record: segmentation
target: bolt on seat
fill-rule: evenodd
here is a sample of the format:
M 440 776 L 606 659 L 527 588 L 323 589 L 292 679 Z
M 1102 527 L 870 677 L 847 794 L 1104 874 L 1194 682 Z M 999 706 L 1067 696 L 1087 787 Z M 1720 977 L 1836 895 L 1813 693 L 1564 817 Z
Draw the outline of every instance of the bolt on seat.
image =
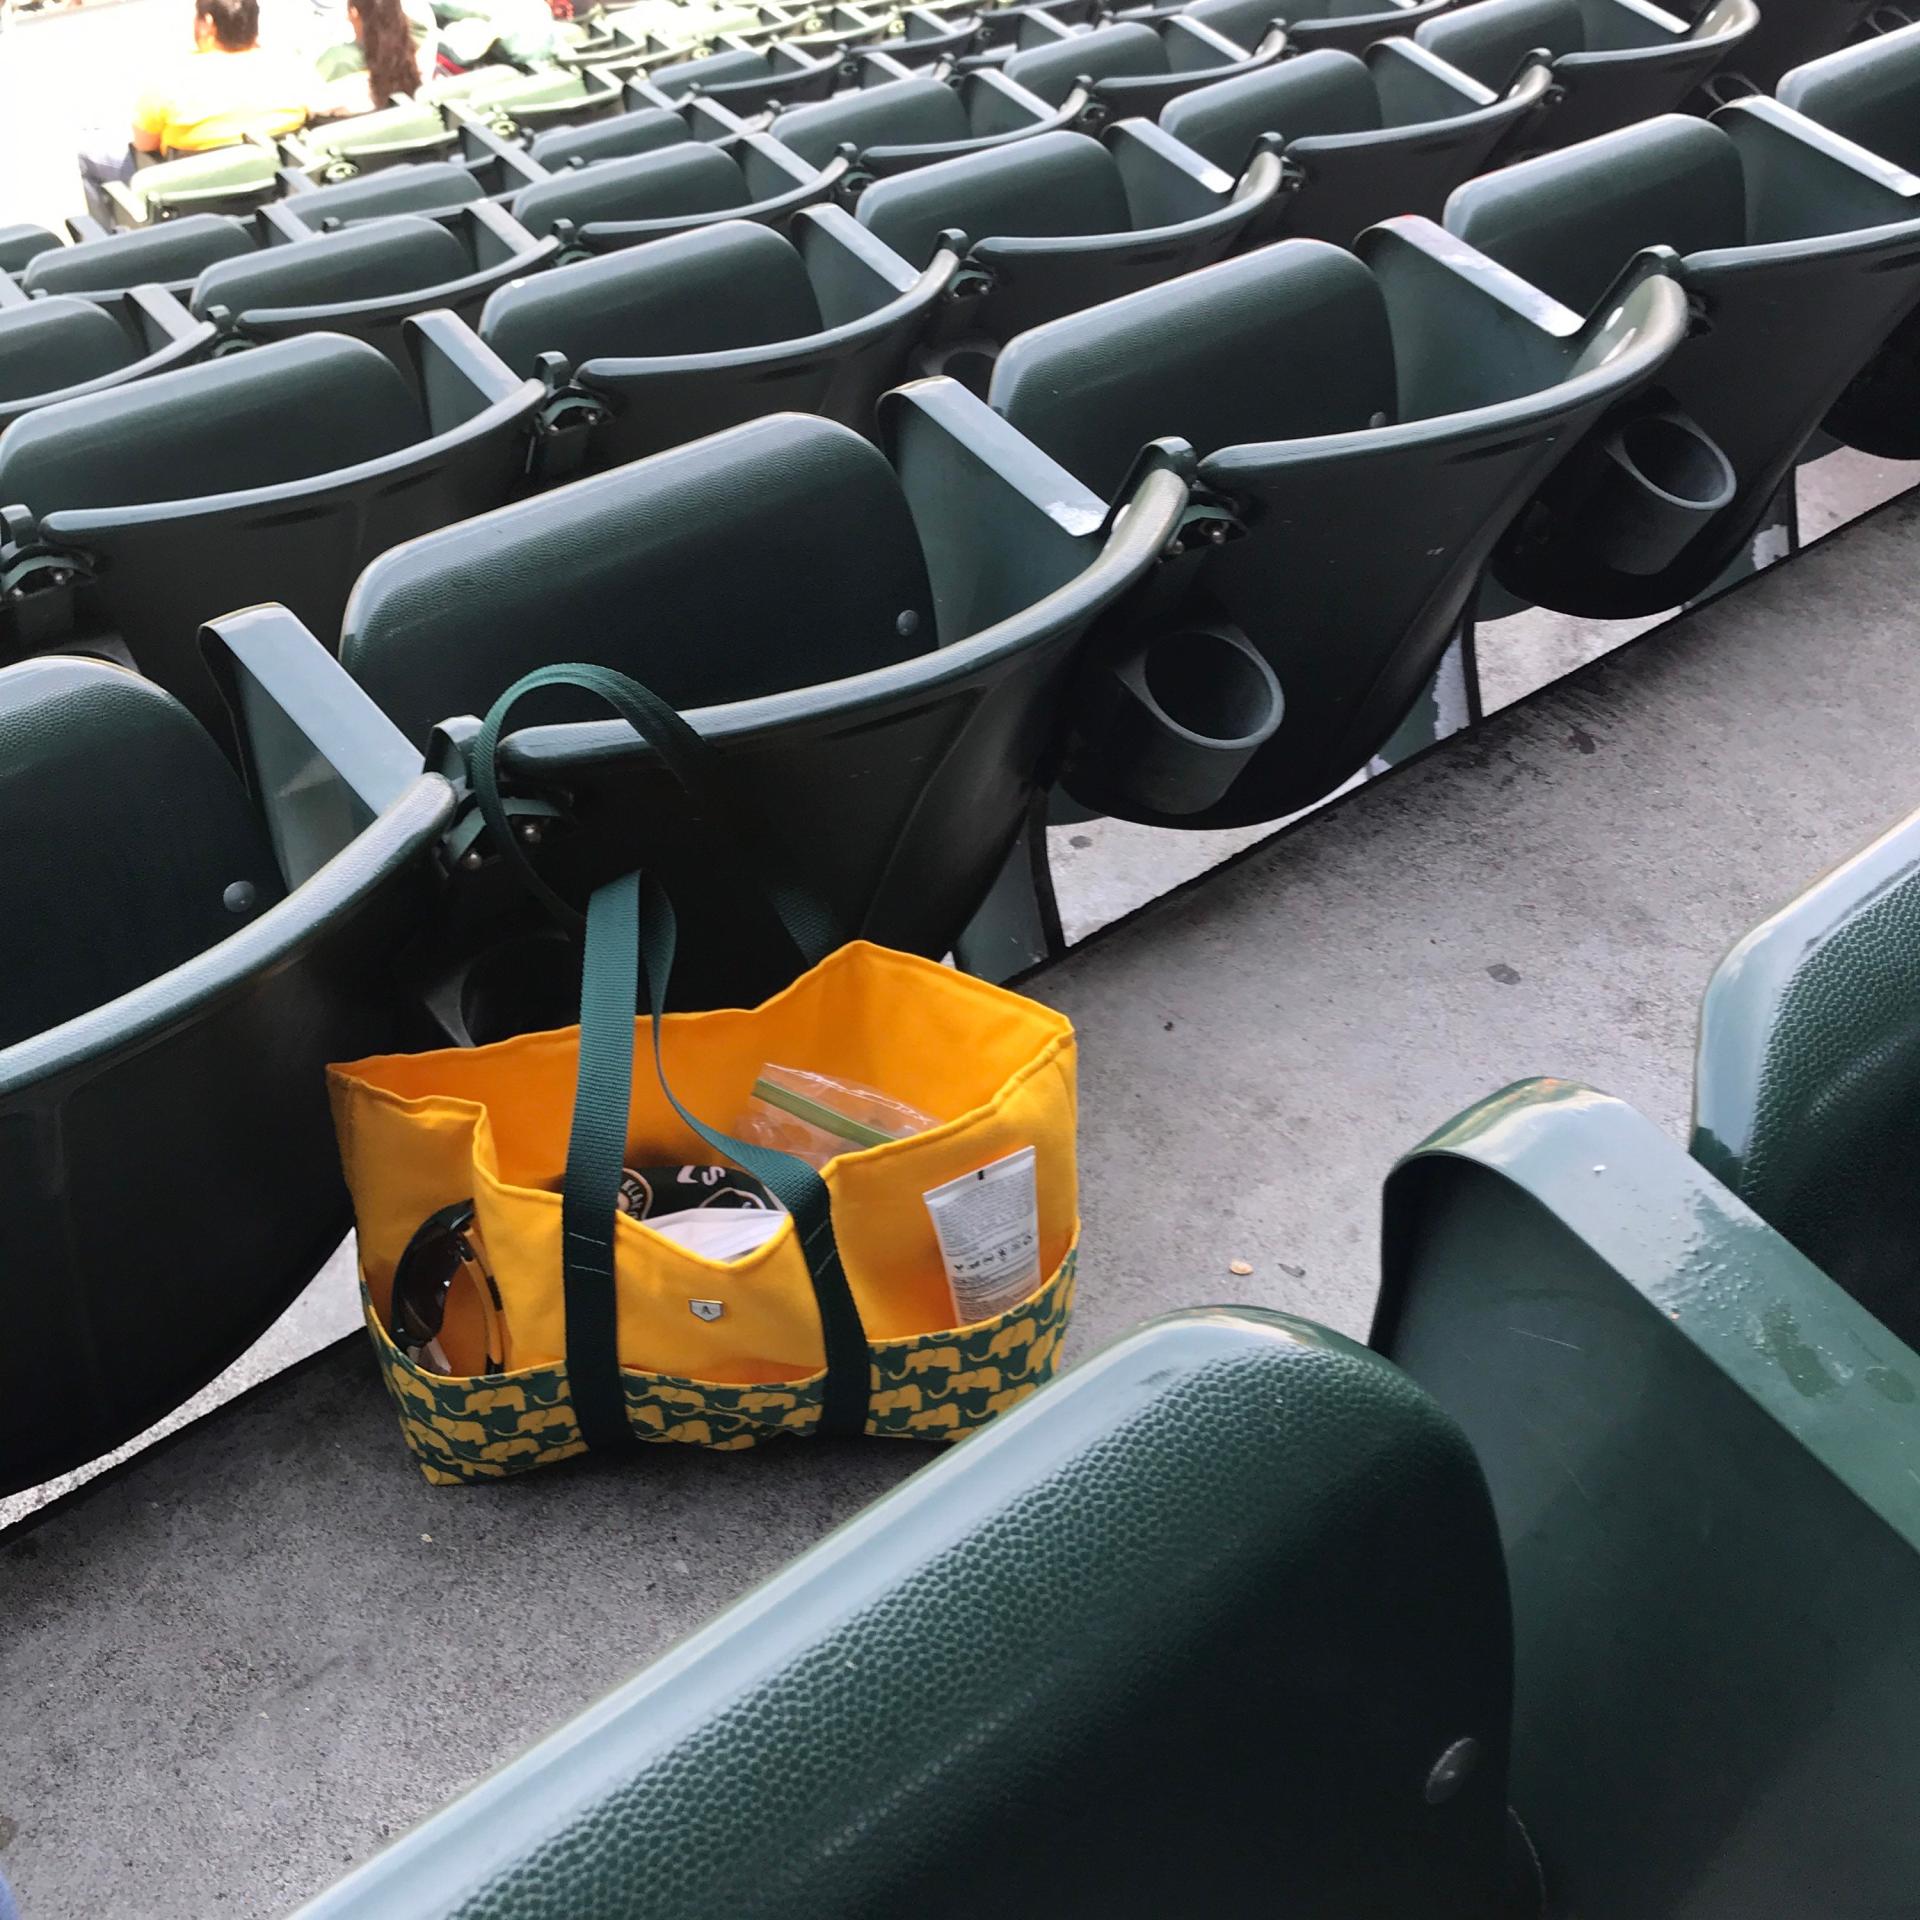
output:
M 0 427 L 36 408 L 147 377 L 188 363 L 212 349 L 215 329 L 197 321 L 157 286 L 95 299 L 59 296 L 13 302 L 0 287 Z
M 512 202 L 514 217 L 536 237 L 560 236 L 567 253 L 603 253 L 724 220 L 750 220 L 781 227 L 801 208 L 830 199 L 846 164 L 842 157 L 817 170 L 763 134 L 744 134 L 729 150 L 698 140 L 570 171 L 526 187 Z
M 881 451 L 840 425 L 803 416 L 776 415 L 569 485 L 398 548 L 367 569 L 349 603 L 336 662 L 285 616 L 249 653 L 249 671 L 290 679 L 281 700 L 297 711 L 334 712 L 349 674 L 420 755 L 439 728 L 458 743 L 501 691 L 529 668 L 563 659 L 592 661 L 633 674 L 680 708 L 726 757 L 745 806 L 783 832 L 795 865 L 853 933 L 935 957 L 949 952 L 986 897 L 1051 779 L 1061 707 L 1088 623 L 1153 569 L 1186 503 L 1186 482 L 1163 464 L 1141 475 L 1113 512 L 953 383 L 935 380 L 890 395 Z M 581 696 L 539 694 L 502 752 L 510 791 L 553 803 L 542 848 L 559 885 L 644 864 L 668 880 L 682 925 L 682 1004 L 752 1004 L 792 976 L 792 952 L 713 849 L 649 748 Z M 483 1036 L 545 1025 L 578 982 L 570 946 L 527 931 L 523 891 L 491 861 L 455 866 L 445 925 L 462 933 L 435 1004 L 450 1032 Z M 264 766 L 260 790 L 284 791 L 284 776 Z
M 1118 485 L 1151 435 L 1175 433 L 1198 451 L 1197 493 L 1219 509 L 1218 542 L 1200 539 L 1164 569 L 1153 595 L 1103 634 L 1080 704 L 1062 781 L 1081 803 L 1150 824 L 1225 827 L 1271 821 L 1316 802 L 1368 765 L 1432 678 L 1470 603 L 1488 553 L 1516 510 L 1580 433 L 1653 375 L 1684 337 L 1685 297 L 1657 262 L 1642 263 L 1581 319 L 1414 216 L 1363 233 L 1352 252 L 1309 240 L 1285 242 L 1026 332 L 999 357 L 989 396 L 994 409 L 1097 493 Z
M 1286 187 L 1241 242 L 1244 249 L 1291 235 L 1347 244 L 1364 228 L 1404 211 L 1439 219 L 1450 190 L 1483 169 L 1517 125 L 1539 109 L 1551 81 L 1544 61 L 1524 65 L 1505 94 L 1500 96 L 1409 39 L 1379 40 L 1359 55 L 1325 47 L 1265 70 L 1218 82 L 1170 100 L 1159 115 L 1161 128 L 1228 173 L 1243 169 L 1266 136 L 1278 142 L 1287 172 Z
M 0 1346 L 0 1494 L 43 1481 L 120 1444 L 176 1408 L 241 1354 L 309 1283 L 351 1226 L 323 1086 L 328 1061 L 405 1041 L 390 955 L 410 934 L 431 848 L 453 812 L 447 783 L 413 769 L 359 793 L 331 784 L 348 826 L 329 865 L 315 876 L 284 871 L 235 771 L 189 713 L 153 682 L 101 661 L 52 657 L 0 667 L 0 888 L 28 937 L 0 942 L 0 1285 L 10 1334 Z
M 1420 25 L 1415 40 L 1489 87 L 1504 87 L 1533 50 L 1550 54 L 1555 93 L 1546 111 L 1517 129 L 1507 152 L 1555 150 L 1675 109 L 1715 71 L 1738 60 L 1739 51 L 1760 17 L 1753 0 L 1718 0 L 1692 25 L 1645 0 L 1474 0 L 1474 4 L 1449 9 Z
M 159 285 L 184 297 L 199 273 L 213 262 L 251 253 L 273 237 L 256 222 L 215 214 L 188 215 L 137 233 L 119 234 L 38 251 L 19 274 L 20 285 L 26 293 L 94 295 L 124 292 L 143 285 Z
M 1590 302 L 1637 251 L 1668 249 L 1698 319 L 1663 374 L 1658 393 L 1605 419 L 1553 477 L 1494 554 L 1493 576 L 1511 595 L 1560 610 L 1602 617 L 1642 616 L 1682 604 L 1711 587 L 1742 552 L 1807 440 L 1920 295 L 1920 181 L 1828 135 L 1779 103 L 1757 99 L 1720 110 L 1711 122 L 1671 115 L 1468 182 L 1448 201 L 1446 227 L 1569 306 Z
M 121 228 L 139 229 L 192 214 L 240 215 L 275 198 L 279 192 L 277 150 L 256 141 L 185 156 L 138 169 L 129 182 L 106 181 L 103 188 Z
M 992 68 L 963 72 L 948 82 L 909 75 L 843 93 L 826 102 L 782 111 L 769 123 L 769 133 L 811 165 L 824 168 L 844 146 L 855 148 L 855 160 L 842 185 L 843 194 L 852 199 L 874 178 L 965 155 L 1067 127 L 1079 112 L 1078 104 L 1054 108 Z
M 590 430 L 586 460 L 595 469 L 623 463 L 772 412 L 812 412 L 872 435 L 879 396 L 905 376 L 909 354 L 928 328 L 959 263 L 950 250 L 918 273 L 837 207 L 802 211 L 787 237 L 752 222 L 722 222 L 515 284 L 493 295 L 480 322 L 480 335 L 507 366 L 531 378 L 548 355 L 560 354 L 572 371 L 568 394 L 590 400 L 602 416 Z
M 878 180 L 861 194 L 856 211 L 860 222 L 911 263 L 928 263 L 954 229 L 971 237 L 962 280 L 939 337 L 978 370 L 1014 335 L 1061 315 L 1188 272 L 1230 252 L 1273 200 L 1281 180 L 1278 158 L 1263 151 L 1239 178 L 1211 165 L 1148 121 L 1128 120 L 1108 129 L 1102 140 L 1062 130 Z
M 421 368 L 417 392 L 366 342 L 317 333 L 39 409 L 13 422 L 0 437 L 0 503 L 7 503 L 0 565 L 16 586 L 0 609 L 0 643 L 10 655 L 52 648 L 122 651 L 223 739 L 228 727 L 197 647 L 200 624 L 229 608 L 276 598 L 331 632 L 357 573 L 382 548 L 506 500 L 525 469 L 527 429 L 543 395 L 539 382 L 516 380 L 452 315 L 432 314 L 407 322 Z
M 1158 29 L 1139 22 L 1119 22 L 1012 55 L 1003 68 L 1007 78 L 1057 108 L 1064 108 L 1077 94 L 1083 101 L 1072 123 L 1087 132 L 1124 117 L 1156 118 L 1169 101 L 1194 89 L 1274 67 L 1287 47 L 1282 33 L 1268 32 L 1252 52 L 1205 23 L 1177 15 Z
M 1870 151 L 1878 159 L 1909 174 L 1920 172 L 1920 27 L 1907 27 L 1800 66 L 1778 81 L 1777 98 L 1817 125 Z M 1894 328 L 1883 347 L 1848 385 L 1822 422 L 1825 431 L 1844 444 L 1883 457 L 1904 460 L 1920 458 L 1920 320 L 1912 310 Z
M 545 267 L 560 251 L 557 239 L 534 240 L 500 207 L 481 201 L 453 211 L 438 221 L 414 214 L 372 220 L 214 265 L 200 275 L 188 302 L 194 316 L 217 325 L 226 341 L 262 344 L 315 332 L 348 335 L 377 347 L 410 381 L 416 372 L 404 329 L 409 318 L 443 309 L 472 324 L 496 289 Z

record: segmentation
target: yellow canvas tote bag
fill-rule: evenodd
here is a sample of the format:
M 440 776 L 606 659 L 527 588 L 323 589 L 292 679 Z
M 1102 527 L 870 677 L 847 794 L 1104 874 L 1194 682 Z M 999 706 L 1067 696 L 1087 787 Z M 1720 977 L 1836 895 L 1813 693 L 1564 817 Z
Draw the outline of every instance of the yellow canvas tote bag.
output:
M 1075 1043 L 1070 1022 L 1031 1000 L 919 957 L 835 937 L 819 904 L 775 878 L 766 891 L 808 970 L 757 1009 L 664 1015 L 675 937 L 672 908 L 653 883 L 631 874 L 597 890 L 587 911 L 580 1026 L 472 1048 L 368 1059 L 329 1069 L 334 1118 L 356 1214 L 365 1317 L 407 1441 L 429 1481 L 478 1481 L 637 1439 L 740 1448 L 779 1434 L 833 1433 L 951 1440 L 978 1427 L 1052 1376 L 1073 1300 L 1077 1220 Z M 1027 1296 L 993 1318 L 960 1326 L 926 1195 L 1034 1148 L 1039 1279 Z M 819 1173 L 806 1160 L 719 1132 L 708 1120 L 740 1115 L 766 1062 L 786 1063 L 884 1091 L 935 1120 L 928 1130 L 837 1156 Z M 733 1262 L 708 1259 L 618 1210 L 622 1168 L 718 1158 L 761 1180 L 789 1215 L 762 1247 Z M 604 669 L 567 665 L 526 676 L 496 702 L 474 747 L 474 788 L 494 840 L 563 914 L 509 831 L 492 763 L 508 709 L 536 686 L 580 686 L 605 698 L 643 735 L 712 819 L 730 817 L 719 756 L 646 688 Z M 394 1337 L 395 1271 L 429 1246 L 473 1265 L 485 1284 L 446 1292 L 445 1358 L 471 1371 L 432 1371 Z M 643 963 L 653 1017 L 633 1015 Z

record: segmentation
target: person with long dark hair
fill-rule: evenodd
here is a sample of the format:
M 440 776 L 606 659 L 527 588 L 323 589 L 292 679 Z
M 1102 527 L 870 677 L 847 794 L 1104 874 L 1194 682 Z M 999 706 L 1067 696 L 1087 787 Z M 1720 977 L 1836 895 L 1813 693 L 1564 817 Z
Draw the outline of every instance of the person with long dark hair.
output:
M 313 57 L 325 87 L 316 111 L 327 118 L 387 108 L 397 96 L 418 97 L 422 84 L 435 71 L 436 41 L 433 14 L 423 0 L 348 0 L 343 18 L 353 37 L 344 41 L 325 39 L 329 25 L 336 34 L 342 15 L 335 0 L 315 7 L 322 45 Z
M 389 107 L 396 95 L 417 96 L 422 78 L 411 25 L 400 0 L 350 0 L 348 18 L 365 60 L 367 82 L 373 109 Z

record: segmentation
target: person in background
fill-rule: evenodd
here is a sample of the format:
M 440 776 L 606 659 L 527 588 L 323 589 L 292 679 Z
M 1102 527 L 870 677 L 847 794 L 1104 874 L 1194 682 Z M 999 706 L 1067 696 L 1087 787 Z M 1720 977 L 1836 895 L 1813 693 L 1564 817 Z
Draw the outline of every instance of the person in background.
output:
M 107 180 L 129 181 L 143 157 L 195 153 L 235 144 L 253 134 L 272 139 L 295 131 L 306 122 L 312 85 L 297 64 L 258 46 L 259 0 L 195 0 L 194 50 L 143 94 L 133 114 L 131 142 L 122 152 L 83 150 L 78 160 L 90 211 L 95 218 L 112 225 L 112 207 L 102 189 Z
M 353 36 L 351 46 L 336 47 L 322 69 L 330 83 L 316 104 L 316 111 L 329 117 L 385 109 L 399 96 L 418 97 L 424 75 L 432 71 L 430 60 L 423 63 L 416 26 L 400 0 L 350 0 L 345 14 Z

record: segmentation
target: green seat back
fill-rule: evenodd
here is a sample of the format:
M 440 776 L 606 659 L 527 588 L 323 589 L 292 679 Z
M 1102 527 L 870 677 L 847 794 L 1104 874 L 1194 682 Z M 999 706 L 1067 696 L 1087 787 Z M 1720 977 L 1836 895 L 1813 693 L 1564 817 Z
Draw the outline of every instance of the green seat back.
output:
M 475 84 L 468 97 L 473 105 L 511 109 L 522 106 L 552 105 L 584 99 L 589 91 L 585 76 L 571 69 L 557 68 L 526 73 L 500 68 L 486 74 Z
M 1453 1423 L 1389 1364 L 1307 1323 L 1244 1309 L 1189 1313 L 1154 1323 L 1049 1386 L 978 1441 L 946 1454 L 670 1654 L 304 1910 L 303 1920 L 534 1920 L 680 1913 L 733 1920 L 851 1920 L 852 1916 L 1276 1915 L 1371 1920 L 1500 1912 L 1511 1637 L 1502 1561 L 1483 1477 Z
M 294 194 L 285 203 L 289 211 L 316 231 L 329 221 L 345 223 L 401 213 L 434 213 L 484 199 L 483 186 L 468 168 L 454 161 L 403 163 L 359 178 Z
M 1237 175 L 1244 167 L 1256 141 L 1265 133 L 1279 133 L 1290 142 L 1305 136 L 1345 135 L 1378 130 L 1381 125 L 1380 101 L 1365 63 L 1353 54 L 1333 49 L 1323 49 L 1178 96 L 1158 116 L 1161 126 L 1216 165 Z
M 235 772 L 213 741 L 176 701 L 151 682 L 114 665 L 54 656 L 0 669 L 0 893 L 26 936 L 0 942 L 0 1050 L 143 985 L 236 931 L 252 915 L 234 913 L 224 896 L 234 884 L 247 886 L 262 909 L 283 891 L 270 848 Z
M 1530 51 L 1541 49 L 1556 57 L 1582 51 L 1586 45 L 1586 28 L 1576 0 L 1475 0 L 1475 4 L 1448 9 L 1420 25 L 1415 36 L 1420 44 L 1491 88 L 1504 91 Z
M 705 142 L 689 141 L 677 145 L 603 163 L 530 185 L 517 194 L 512 207 L 515 218 L 538 238 L 552 234 L 556 222 L 564 219 L 579 227 L 598 221 L 635 221 L 667 216 L 721 211 L 748 204 L 752 198 L 737 162 Z
M 250 228 L 238 219 L 215 214 L 185 216 L 151 230 L 115 236 L 42 252 L 28 264 L 20 279 L 27 292 L 47 294 L 114 291 L 148 283 L 170 285 L 189 284 L 211 263 L 253 251 L 256 243 Z
M 186 156 L 138 170 L 130 184 L 133 195 L 153 209 L 212 194 L 273 188 L 278 158 L 272 148 L 249 143 Z
M 928 263 L 944 231 L 958 227 L 976 242 L 992 237 L 1056 237 L 1125 233 L 1133 226 L 1127 196 L 1110 154 L 1099 142 L 1075 133 L 1055 132 L 877 181 L 863 192 L 856 211 L 861 223 L 917 267 Z
M 1920 26 L 1909 26 L 1804 64 L 1782 78 L 1775 91 L 1779 99 L 1811 119 L 1909 172 L 1920 166 Z
M 1705 997 L 1696 1070 L 1694 1155 L 1762 1217 L 1911 1345 L 1920 1344 L 1920 978 L 1920 816 L 1911 816 L 1745 936 L 1716 971 Z
M 755 223 L 726 222 L 519 281 L 492 296 L 479 328 L 488 345 L 517 373 L 532 375 L 542 352 L 561 352 L 575 370 L 589 360 L 714 353 L 805 337 L 822 325 L 819 307 L 799 254 L 785 238 Z
M 467 249 L 449 228 L 418 215 L 402 215 L 365 223 L 303 243 L 271 247 L 209 268 L 197 281 L 189 304 L 201 316 L 220 306 L 236 316 L 252 310 L 319 306 L 387 297 L 458 280 L 475 270 Z
M 17 308 L 0 307 L 0 403 L 22 400 L 104 376 L 129 366 L 137 356 L 132 340 L 104 307 L 91 301 L 58 297 L 34 301 Z
M 637 111 L 605 118 L 584 126 L 560 128 L 541 133 L 529 145 L 530 156 L 543 167 L 554 170 L 634 155 L 684 143 L 691 137 L 686 123 L 678 114 L 663 108 L 644 108 Z
M 1163 74 L 1168 71 L 1167 50 L 1159 34 L 1141 23 L 1119 23 L 1014 54 L 1006 65 L 1006 77 L 1055 107 L 1063 105 L 1082 77 L 1097 81 L 1120 76 Z
M 40 226 L 25 223 L 0 227 L 0 273 L 17 274 L 39 255 L 60 249 L 61 243 L 57 235 Z
M 63 403 L 17 420 L 0 441 L 0 499 L 27 504 L 42 521 L 66 509 L 101 509 L 188 499 L 279 485 L 374 460 L 418 440 L 423 430 L 420 406 L 390 362 L 369 346 L 335 336 L 313 335 L 281 347 L 271 356 L 245 355 Z
M 351 117 L 333 125 L 315 129 L 304 137 L 305 144 L 319 153 L 350 154 L 368 147 L 393 147 L 431 144 L 445 137 L 447 129 L 440 112 L 430 104 L 416 102 Z
M 422 746 L 437 721 L 483 712 L 519 674 L 560 657 L 618 667 L 684 709 L 809 688 L 927 652 L 936 642 L 931 593 L 917 533 L 891 469 L 874 448 L 843 427 L 791 415 L 775 417 L 456 526 L 382 557 L 361 577 L 347 612 L 339 657 L 402 731 Z M 515 724 L 551 717 L 599 717 L 593 703 L 560 695 L 533 699 Z
M 859 151 L 873 146 L 928 145 L 970 138 L 973 132 L 958 92 L 942 82 L 914 78 L 847 92 L 832 100 L 791 109 L 777 116 L 769 130 L 773 136 L 815 167 L 824 167 L 845 144 Z

